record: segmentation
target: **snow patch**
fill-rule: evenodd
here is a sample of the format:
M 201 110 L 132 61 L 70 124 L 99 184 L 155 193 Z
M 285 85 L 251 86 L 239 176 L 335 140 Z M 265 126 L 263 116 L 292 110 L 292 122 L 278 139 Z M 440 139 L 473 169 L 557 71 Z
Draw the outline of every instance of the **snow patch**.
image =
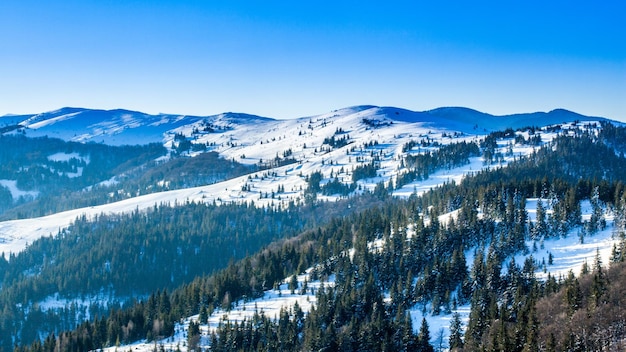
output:
M 2 179 L 0 182 L 0 186 L 6 187 L 11 193 L 13 199 L 16 200 L 22 197 L 30 197 L 35 198 L 39 195 L 39 191 L 26 191 L 20 190 L 17 186 L 17 180 L 10 180 Z M 3 238 L 0 234 L 0 240 Z

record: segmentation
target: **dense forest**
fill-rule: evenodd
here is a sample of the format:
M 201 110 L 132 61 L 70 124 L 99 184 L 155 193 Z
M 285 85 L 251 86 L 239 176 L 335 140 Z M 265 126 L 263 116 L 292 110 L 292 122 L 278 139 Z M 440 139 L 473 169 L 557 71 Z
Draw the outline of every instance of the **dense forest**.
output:
M 404 158 L 404 163 L 408 170 L 400 175 L 396 178 L 396 187 L 399 188 L 416 180 L 428 179 L 429 175 L 440 168 L 445 168 L 449 169 L 461 165 L 468 164 L 469 158 L 481 155 L 478 144 L 469 142 L 452 143 L 444 146 L 433 145 L 427 141 L 423 141 L 419 144 L 423 147 L 440 147 L 433 151 L 427 151 L 415 155 L 409 154 Z M 407 143 L 402 150 L 410 151 L 418 143 Z
M 351 202 L 352 210 L 345 207 L 326 207 L 321 204 L 313 208 L 290 207 L 282 210 L 245 204 L 226 204 L 222 205 L 193 203 L 156 205 L 146 212 L 135 212 L 125 215 L 101 215 L 90 221 L 81 216 L 68 228 L 34 242 L 24 251 L 17 255 L 11 254 L 7 260 L 0 255 L 0 330 L 4 346 L 10 346 L 12 336 L 28 342 L 38 336 L 38 331 L 60 331 L 70 329 L 82 318 L 106 315 L 111 307 L 119 307 L 135 297 L 145 297 L 157 290 L 170 290 L 199 276 L 207 275 L 227 266 L 231 261 L 243 258 L 277 239 L 294 236 L 305 229 L 324 223 L 328 219 L 369 206 L 374 200 L 362 197 L 359 202 Z M 42 310 L 37 303 L 50 297 L 69 299 L 80 297 L 87 299 L 101 298 L 87 306 L 79 307 L 72 305 L 60 309 Z M 269 287 L 263 285 L 263 280 L 255 290 L 261 292 Z
M 279 350 L 434 351 L 427 321 L 414 327 L 409 311 L 416 308 L 430 315 L 449 314 L 462 304 L 471 306 L 468 324 L 461 324 L 457 315 L 452 315 L 448 348 L 458 351 L 592 351 L 624 349 L 626 318 L 618 308 L 624 303 L 623 263 L 626 256 L 626 160 L 623 153 L 626 128 L 604 124 L 601 130 L 566 130 L 548 144 L 533 137 L 516 142 L 539 146 L 533 154 L 503 166 L 475 173 L 458 184 L 448 183 L 421 195 L 399 200 L 390 196 L 394 185 L 382 185 L 376 192 L 342 201 L 362 204 L 372 202 L 368 208 L 326 217 L 330 220 L 314 223 L 291 211 L 284 212 L 238 205 L 235 212 L 207 205 L 187 204 L 177 207 L 155 207 L 149 216 L 138 213 L 118 218 L 102 218 L 93 222 L 78 220 L 73 230 L 45 240 L 0 266 L 6 273 L 1 294 L 21 292 L 10 299 L 24 304 L 43 287 L 66 282 L 70 286 L 72 278 L 59 279 L 67 270 L 55 270 L 54 247 L 75 252 L 93 231 L 95 242 L 120 229 L 103 252 L 76 261 L 90 263 L 94 281 L 74 286 L 78 293 L 83 285 L 102 286 L 120 264 L 112 262 L 116 245 L 142 249 L 136 253 L 119 253 L 130 278 L 119 278 L 120 289 L 131 280 L 143 280 L 140 275 L 151 275 L 163 286 L 145 287 L 153 293 L 126 305 L 113 307 L 65 332 L 57 330 L 45 337 L 29 336 L 11 320 L 0 320 L 3 335 L 3 350 L 28 351 L 82 351 L 147 339 L 151 341 L 173 335 L 176 322 L 198 313 L 200 318 L 189 326 L 187 345 L 191 350 L 198 346 L 199 327 L 216 308 L 228 310 L 238 299 L 259 297 L 263 290 L 282 283 L 285 278 L 311 268 L 311 280 L 333 281 L 315 293 L 317 304 L 307 315 L 297 306 L 283 310 L 277 320 L 260 313 L 241 323 L 223 323 L 210 335 L 211 350 L 238 351 Z M 519 253 L 532 253 L 547 238 L 568 236 L 577 228 L 581 241 L 604 228 L 609 212 L 614 218 L 615 236 L 621 239 L 608 264 L 598 258 L 582 273 L 539 280 L 534 276 L 538 268 L 552 264 L 538 262 L 530 256 L 518 264 L 512 256 Z M 193 228 L 210 225 L 212 213 L 221 214 L 219 229 L 215 240 L 225 253 L 241 246 L 249 230 L 268 234 L 265 239 L 252 239 L 248 253 L 240 253 L 222 269 L 199 270 L 195 278 L 183 275 L 185 268 L 209 266 L 216 258 L 196 235 L 198 230 L 206 242 L 212 228 Z M 516 138 L 515 132 L 489 135 L 481 145 L 465 145 L 466 155 L 444 163 L 452 166 L 477 152 L 492 152 L 493 141 Z M 428 175 L 429 157 L 410 159 L 417 175 Z M 538 199 L 536 220 L 530 222 L 526 208 L 528 198 Z M 582 220 L 580 204 L 585 201 L 592 205 L 591 218 Z M 323 192 L 316 177 L 310 184 L 310 193 Z M 13 305 L 5 304 L 1 313 L 11 317 Z M 442 223 L 439 217 L 452 211 L 457 215 Z M 36 268 L 38 275 L 24 275 L 25 268 Z M 128 243 L 115 238 L 128 232 Z M 380 243 L 380 250 L 372 250 L 372 243 Z M 152 231 L 149 240 L 140 231 Z M 150 241 L 163 241 L 165 249 Z M 178 242 L 167 242 L 176 234 Z M 23 267 L 11 268 L 22 260 Z
M 27 194 L 14 198 L 8 188 L 0 185 L 0 220 L 36 217 L 67 210 L 113 202 L 150 193 L 209 184 L 249 173 L 260 168 L 242 165 L 232 160 L 225 160 L 215 152 L 205 152 L 193 157 L 173 153 L 170 158 L 158 159 L 166 154 L 166 149 L 161 144 L 152 144 L 144 146 L 110 146 L 101 144 L 68 142 L 53 138 L 29 138 L 18 135 L 0 135 L 0 180 L 13 180 L 17 188 Z M 35 196 L 29 195 L 28 191 L 32 192 Z
M 24 195 L 14 200 L 6 186 L 0 186 L 0 214 L 19 205 L 31 202 L 36 198 L 40 200 L 39 213 L 58 210 L 52 206 L 47 210 L 43 203 L 56 203 L 50 200 L 59 195 L 81 190 L 107 180 L 116 175 L 137 167 L 166 153 L 162 145 L 156 144 L 141 146 L 124 146 L 116 147 L 92 143 L 87 144 L 63 141 L 59 139 L 45 137 L 37 138 L 27 138 L 20 134 L 14 135 L 0 135 L 0 180 L 13 180 L 16 187 L 23 191 L 33 191 L 38 197 Z M 31 216 L 24 212 L 16 211 L 16 217 Z

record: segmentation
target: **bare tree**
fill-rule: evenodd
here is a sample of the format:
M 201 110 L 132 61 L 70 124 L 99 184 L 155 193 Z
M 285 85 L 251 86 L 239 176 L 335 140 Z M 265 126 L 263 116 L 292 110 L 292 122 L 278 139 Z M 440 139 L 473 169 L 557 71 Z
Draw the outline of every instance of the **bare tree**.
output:
M 436 351 L 440 352 L 444 351 L 448 347 L 446 343 L 445 335 L 445 331 L 444 328 L 440 328 L 437 332 L 436 334 L 435 341 Z

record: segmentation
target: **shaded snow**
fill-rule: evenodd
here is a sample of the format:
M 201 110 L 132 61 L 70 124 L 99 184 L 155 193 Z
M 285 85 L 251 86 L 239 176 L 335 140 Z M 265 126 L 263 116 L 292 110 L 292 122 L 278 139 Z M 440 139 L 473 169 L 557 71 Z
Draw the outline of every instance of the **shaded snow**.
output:
M 26 191 L 20 190 L 17 186 L 17 180 L 8 180 L 4 179 L 0 181 L 0 186 L 6 187 L 11 193 L 13 199 L 16 200 L 23 196 L 24 197 L 29 197 L 36 198 L 40 193 L 36 191 Z M 2 242 L 2 237 L 0 234 L 0 242 Z
M 71 160 L 71 159 L 75 159 L 84 161 L 85 163 L 89 163 L 89 157 L 87 156 L 82 156 L 78 153 L 74 152 L 70 153 L 59 152 L 48 156 L 48 160 L 58 162 L 67 162 Z

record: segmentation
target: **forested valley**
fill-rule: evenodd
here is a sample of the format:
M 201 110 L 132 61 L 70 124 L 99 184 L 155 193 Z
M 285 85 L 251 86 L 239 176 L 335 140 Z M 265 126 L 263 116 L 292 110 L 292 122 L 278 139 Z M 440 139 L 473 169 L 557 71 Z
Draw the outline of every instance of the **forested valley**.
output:
M 63 204 L 67 207 L 74 205 L 67 199 L 69 194 L 79 192 L 86 188 L 107 180 L 119 174 L 140 166 L 165 154 L 165 150 L 159 143 L 142 146 L 124 146 L 116 147 L 93 143 L 87 144 L 65 141 L 49 137 L 31 138 L 18 134 L 16 135 L 0 135 L 0 180 L 13 180 L 15 187 L 27 193 L 16 198 L 12 195 L 8 188 L 0 184 L 0 215 L 4 218 L 20 218 L 30 216 L 39 216 L 64 209 L 59 207 Z M 11 214 L 2 214 L 11 210 Z
M 466 325 L 453 313 L 446 347 L 458 351 L 591 351 L 625 349 L 626 319 L 620 307 L 624 304 L 626 241 L 626 159 L 623 152 L 626 128 L 604 123 L 601 129 L 563 133 L 527 157 L 468 176 L 457 184 L 452 182 L 406 199 L 392 198 L 393 184 L 381 184 L 376 191 L 347 199 L 337 204 L 313 203 L 307 208 L 282 210 L 244 205 L 160 205 L 147 212 L 115 217 L 103 216 L 93 221 L 78 219 L 70 229 L 36 242 L 8 262 L 0 259 L 2 277 L 0 329 L 3 351 L 85 351 L 143 340 L 156 341 L 174 334 L 176 322 L 198 313 L 198 321 L 190 324 L 185 348 L 198 349 L 199 327 L 215 309 L 230 310 L 237 300 L 259 298 L 264 290 L 281 284 L 286 278 L 310 268 L 311 279 L 329 283 L 315 293 L 317 304 L 306 314 L 298 306 L 284 310 L 276 320 L 260 313 L 242 323 L 223 322 L 209 337 L 212 351 L 299 351 L 303 350 L 392 351 L 433 351 L 432 334 L 425 320 L 415 327 L 410 315 L 413 309 L 430 315 L 451 314 L 459 305 L 469 305 L 471 310 Z M 561 277 L 536 278 L 536 269 L 552 265 L 529 256 L 522 262 L 515 262 L 515 254 L 533 254 L 547 239 L 568 236 L 577 228 L 580 242 L 605 228 L 610 214 L 618 244 L 608 264 L 598 258 L 583 272 Z M 37 324 L 54 320 L 35 306 L 27 311 L 18 308 L 62 290 L 80 295 L 109 290 L 138 299 L 93 309 L 85 321 L 66 321 L 50 328 L 53 332 L 44 337 L 37 333 Z M 480 154 L 491 153 L 491 141 L 512 136 L 493 134 L 480 144 Z M 537 199 L 536 220 L 530 221 L 526 207 L 528 199 Z M 593 211 L 589 219 L 582 220 L 580 203 L 588 201 Z M 428 169 L 420 173 L 416 157 L 414 173 L 406 177 L 427 177 Z M 468 157 L 478 152 L 475 145 L 468 145 Z M 442 222 L 440 215 L 455 213 Z
M 0 180 L 14 180 L 16 188 L 26 194 L 15 197 L 0 181 L 0 220 L 27 218 L 42 216 L 72 209 L 109 203 L 142 195 L 157 192 L 209 184 L 249 173 L 259 169 L 259 166 L 245 166 L 234 161 L 221 158 L 218 153 L 209 151 L 193 157 L 170 151 L 170 158 L 163 158 L 168 152 L 162 145 L 157 143 L 141 146 L 111 146 L 102 144 L 69 142 L 49 137 L 30 138 L 18 135 L 0 135 Z

